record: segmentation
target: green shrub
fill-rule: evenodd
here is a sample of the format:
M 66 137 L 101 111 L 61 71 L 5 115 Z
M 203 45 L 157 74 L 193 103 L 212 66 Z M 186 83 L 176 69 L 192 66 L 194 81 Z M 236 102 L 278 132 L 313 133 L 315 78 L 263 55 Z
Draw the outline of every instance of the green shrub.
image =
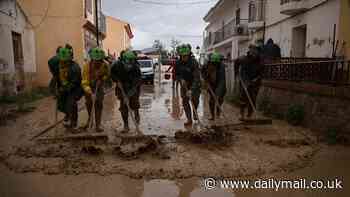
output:
M 289 123 L 293 125 L 299 125 L 303 122 L 305 115 L 305 111 L 303 106 L 299 105 L 290 105 L 288 109 L 286 114 L 286 118 Z
M 0 104 L 9 104 L 16 103 L 16 96 L 1 96 L 0 99 Z

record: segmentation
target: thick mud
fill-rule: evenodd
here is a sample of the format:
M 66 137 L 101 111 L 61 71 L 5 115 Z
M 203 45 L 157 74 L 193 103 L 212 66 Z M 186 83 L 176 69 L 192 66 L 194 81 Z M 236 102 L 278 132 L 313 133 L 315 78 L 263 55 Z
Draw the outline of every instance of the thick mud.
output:
M 7 167 L 16 172 L 41 172 L 45 174 L 61 174 L 74 175 L 88 173 L 95 173 L 101 175 L 121 174 L 134 178 L 156 178 L 169 179 L 199 177 L 229 177 L 256 176 L 274 172 L 289 171 L 307 166 L 314 153 L 319 149 L 303 135 L 292 130 L 281 131 L 277 133 L 266 127 L 260 128 L 248 127 L 236 128 L 229 130 L 232 134 L 231 141 L 225 140 L 225 143 L 192 143 L 191 141 L 160 138 L 153 140 L 147 136 L 144 140 L 130 141 L 126 143 L 116 142 L 96 146 L 92 143 L 76 141 L 51 143 L 34 142 L 13 149 L 14 151 L 2 157 L 2 161 Z
M 102 175 L 120 174 L 135 178 L 175 179 L 180 178 L 203 177 L 228 177 L 257 176 L 274 172 L 290 171 L 307 166 L 318 149 L 315 137 L 311 133 L 302 128 L 292 127 L 281 121 L 273 120 L 273 125 L 241 126 L 227 126 L 213 134 L 200 129 L 184 130 L 183 124 L 185 119 L 181 105 L 180 97 L 177 92 L 172 90 L 170 83 L 156 83 L 156 86 L 144 86 L 141 95 L 141 130 L 147 137 L 135 141 L 133 136 L 122 136 L 120 132 L 122 126 L 119 110 L 119 104 L 112 92 L 106 95 L 103 116 L 104 133 L 97 139 L 93 136 L 68 137 L 72 135 L 60 125 L 32 141 L 29 140 L 54 122 L 54 101 L 49 98 L 39 102 L 36 110 L 32 113 L 19 118 L 14 122 L 1 128 L 4 132 L 0 132 L 0 162 L 17 173 L 38 172 L 46 174 L 57 174 L 74 175 L 92 173 Z M 221 125 L 235 125 L 238 121 L 238 110 L 230 105 L 224 104 L 225 116 L 215 123 Z M 208 103 L 204 93 L 199 110 L 199 114 L 202 124 L 206 125 L 213 124 L 208 121 Z M 87 112 L 83 110 L 79 114 L 80 125 L 84 124 L 87 118 Z M 58 119 L 62 119 L 61 113 Z M 81 105 L 85 104 L 82 99 Z

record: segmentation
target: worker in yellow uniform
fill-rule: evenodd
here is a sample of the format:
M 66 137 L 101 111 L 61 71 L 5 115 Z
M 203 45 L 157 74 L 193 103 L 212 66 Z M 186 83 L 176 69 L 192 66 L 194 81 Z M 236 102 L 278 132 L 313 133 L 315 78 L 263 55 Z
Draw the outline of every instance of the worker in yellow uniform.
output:
M 86 105 L 89 117 L 87 122 L 84 128 L 88 128 L 92 126 L 95 120 L 96 132 L 103 132 L 103 129 L 101 127 L 101 121 L 103 108 L 104 92 L 105 83 L 109 77 L 109 67 L 104 61 L 105 57 L 105 53 L 102 49 L 98 48 L 92 48 L 89 52 L 90 61 L 84 65 L 83 74 L 82 86 L 84 90 L 85 94 Z M 94 121 L 92 115 L 96 116 Z

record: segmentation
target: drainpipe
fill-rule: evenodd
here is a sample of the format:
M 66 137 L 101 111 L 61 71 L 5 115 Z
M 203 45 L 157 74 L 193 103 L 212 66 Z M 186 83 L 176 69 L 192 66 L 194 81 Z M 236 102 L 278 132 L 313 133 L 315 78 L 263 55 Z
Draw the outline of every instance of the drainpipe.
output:
M 99 39 L 99 24 L 98 9 L 98 0 L 95 0 L 95 22 L 96 30 L 97 34 L 96 32 L 97 45 L 98 47 L 100 46 Z

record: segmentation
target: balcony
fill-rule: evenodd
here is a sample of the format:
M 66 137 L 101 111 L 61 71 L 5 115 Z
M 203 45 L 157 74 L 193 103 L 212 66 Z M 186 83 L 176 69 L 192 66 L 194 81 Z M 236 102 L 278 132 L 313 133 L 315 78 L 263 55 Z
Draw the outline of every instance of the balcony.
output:
M 240 40 L 244 40 L 249 38 L 248 34 L 249 34 L 248 28 L 248 24 L 247 22 L 243 23 L 239 22 L 240 23 L 236 23 L 236 20 L 232 20 L 232 21 L 225 25 L 220 29 L 218 31 L 214 32 L 214 44 L 217 44 L 224 41 L 234 37 L 236 37 Z
M 105 35 L 106 35 L 106 16 L 101 12 L 100 11 L 99 20 L 99 32 Z
M 308 10 L 307 1 L 305 0 L 281 0 L 281 8 L 280 12 L 281 14 L 290 15 L 295 15 L 304 12 Z
M 265 5 L 264 0 L 256 0 L 249 3 L 249 15 L 248 24 L 248 28 L 254 30 L 264 27 L 265 21 L 264 23 L 265 17 Z
M 99 34 L 103 40 L 106 36 L 106 19 L 105 15 L 101 12 L 99 14 L 99 21 L 98 28 Z M 91 32 L 93 32 L 96 36 L 97 34 L 97 30 L 95 22 L 92 23 L 90 19 L 89 21 L 88 18 L 83 26 L 85 28 Z

